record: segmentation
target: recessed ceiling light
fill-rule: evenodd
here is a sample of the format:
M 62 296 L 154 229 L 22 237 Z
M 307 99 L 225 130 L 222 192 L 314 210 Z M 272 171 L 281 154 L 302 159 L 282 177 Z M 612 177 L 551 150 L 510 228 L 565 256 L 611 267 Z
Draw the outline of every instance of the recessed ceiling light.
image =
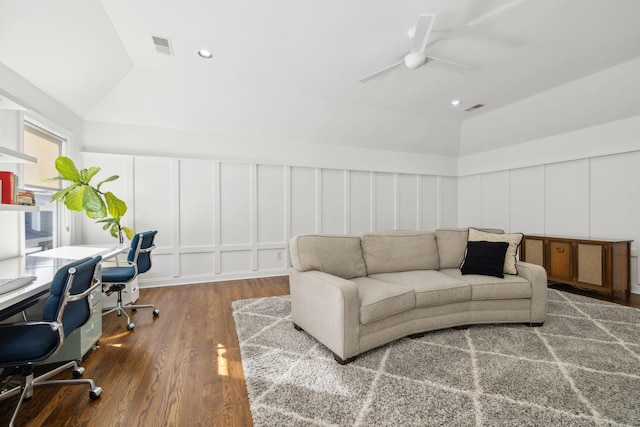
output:
M 457 99 L 450 101 L 450 105 L 454 106 L 458 106 L 458 105 L 462 104 L 462 101 L 458 99 Z
M 209 59 L 213 58 L 213 53 L 207 50 L 203 49 L 202 49 L 197 52 L 199 56 L 205 59 Z

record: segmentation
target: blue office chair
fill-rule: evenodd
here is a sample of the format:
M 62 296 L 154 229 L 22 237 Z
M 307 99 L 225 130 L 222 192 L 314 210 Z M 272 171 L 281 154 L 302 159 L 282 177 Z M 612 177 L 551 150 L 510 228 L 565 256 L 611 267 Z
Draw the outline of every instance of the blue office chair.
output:
M 128 283 L 132 282 L 138 275 L 147 272 L 151 267 L 151 251 L 156 247 L 153 243 L 157 230 L 139 233 L 133 237 L 125 266 L 107 267 L 102 268 L 102 276 L 103 290 L 108 296 L 117 291 L 117 300 L 116 307 L 103 311 L 103 316 L 115 312 L 120 316 L 124 314 L 127 319 L 127 330 L 132 331 L 135 326 L 126 312 L 124 308 L 130 308 L 133 312 L 139 308 L 153 308 L 153 317 L 159 316 L 160 311 L 152 304 L 133 305 L 132 303 L 122 304 L 122 294 Z
M 0 401 L 20 393 L 20 398 L 10 422 L 12 426 L 22 402 L 31 398 L 33 394 L 33 387 L 44 385 L 63 385 L 86 384 L 90 385 L 90 397 L 93 401 L 101 396 L 103 390 L 96 386 L 93 379 L 79 379 L 84 372 L 84 368 L 80 367 L 76 361 L 72 361 L 34 378 L 34 366 L 44 361 L 54 354 L 62 347 L 65 337 L 88 321 L 93 313 L 93 306 L 90 300 L 92 292 L 100 285 L 100 280 L 95 277 L 96 268 L 102 257 L 86 258 L 68 264 L 57 271 L 51 283 L 50 294 L 44 305 L 41 321 L 28 321 L 12 324 L 0 325 L 0 365 L 7 384 L 11 384 L 15 377 L 21 377 L 20 383 L 0 395 Z M 69 368 L 73 368 L 73 380 L 47 380 Z

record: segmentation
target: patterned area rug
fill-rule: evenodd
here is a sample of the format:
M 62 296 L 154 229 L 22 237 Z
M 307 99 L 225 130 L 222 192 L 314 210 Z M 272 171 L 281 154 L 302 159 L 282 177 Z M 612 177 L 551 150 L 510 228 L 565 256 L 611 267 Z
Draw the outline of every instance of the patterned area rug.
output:
M 255 426 L 599 426 L 640 425 L 640 310 L 548 289 L 548 316 L 545 325 L 536 329 L 521 325 L 473 326 L 465 330 L 450 329 L 429 333 L 421 339 L 403 339 L 360 355 L 354 362 L 344 366 L 337 364 L 329 351 L 306 333 L 294 330 L 290 318 L 289 296 L 235 301 L 232 305 L 241 349 L 242 361 L 253 418 Z

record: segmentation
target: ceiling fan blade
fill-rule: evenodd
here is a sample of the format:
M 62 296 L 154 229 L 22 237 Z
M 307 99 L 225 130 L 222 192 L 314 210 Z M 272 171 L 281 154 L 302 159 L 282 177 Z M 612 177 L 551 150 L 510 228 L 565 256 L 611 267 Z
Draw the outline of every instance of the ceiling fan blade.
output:
M 470 21 L 465 24 L 467 26 L 472 27 L 481 23 L 486 20 L 490 19 L 490 18 L 503 12 L 527 0 L 511 0 L 503 5 L 484 14 Z
M 395 64 L 369 75 L 359 80 L 360 83 L 364 83 L 376 78 L 379 76 L 391 71 L 396 68 L 403 65 L 405 63 L 402 61 L 400 62 Z
M 439 58 L 429 56 L 428 55 L 426 65 L 436 65 L 440 67 L 445 69 L 462 73 L 469 71 L 472 67 L 468 65 L 462 64 L 455 62 Z
M 420 15 L 418 19 L 412 44 L 411 48 L 411 52 L 414 53 L 416 52 L 425 53 L 426 47 L 429 37 L 435 16 L 436 15 Z

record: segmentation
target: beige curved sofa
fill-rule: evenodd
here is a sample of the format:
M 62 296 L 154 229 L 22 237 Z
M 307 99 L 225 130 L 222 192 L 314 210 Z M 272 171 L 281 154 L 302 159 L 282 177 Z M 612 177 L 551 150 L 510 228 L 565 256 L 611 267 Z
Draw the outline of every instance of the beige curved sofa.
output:
M 541 266 L 517 261 L 517 275 L 505 274 L 503 278 L 472 274 L 462 275 L 459 267 L 464 258 L 469 229 L 440 229 L 433 232 L 422 231 L 366 233 L 356 236 L 314 235 L 302 235 L 291 238 L 289 248 L 291 266 L 289 270 L 292 312 L 292 320 L 296 329 L 304 330 L 331 350 L 339 364 L 348 363 L 361 353 L 405 336 L 417 337 L 432 330 L 483 323 L 524 323 L 534 326 L 543 324 L 546 317 L 546 272 Z

